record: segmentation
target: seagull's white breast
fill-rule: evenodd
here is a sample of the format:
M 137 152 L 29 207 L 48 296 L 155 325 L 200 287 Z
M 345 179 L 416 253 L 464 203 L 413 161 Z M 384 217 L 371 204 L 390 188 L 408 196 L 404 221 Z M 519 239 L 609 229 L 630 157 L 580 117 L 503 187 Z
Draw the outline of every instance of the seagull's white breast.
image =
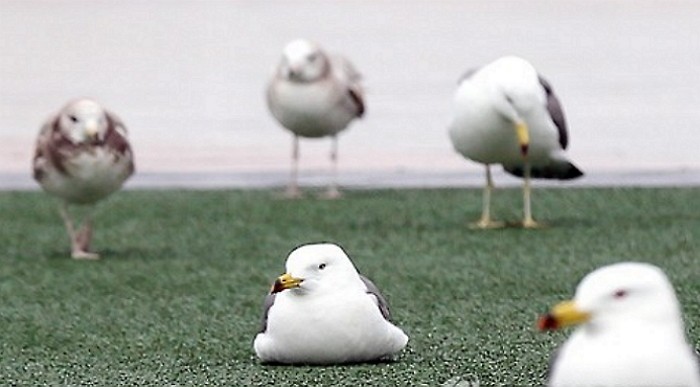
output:
M 588 334 L 582 330 L 576 331 L 561 349 L 553 368 L 553 373 L 549 381 L 550 387 L 565 386 L 617 386 L 621 387 L 632 386 L 677 386 L 696 387 L 700 386 L 700 372 L 695 356 L 683 337 L 670 330 L 638 327 L 631 327 L 624 332 L 620 330 L 604 334 Z
M 347 106 L 350 102 L 348 92 L 342 85 L 336 84 L 334 77 L 316 82 L 306 83 L 299 83 L 278 79 L 273 80 L 268 91 L 268 102 L 271 112 L 282 125 L 294 133 L 303 137 L 321 137 L 335 134 L 346 128 L 349 123 L 355 118 L 355 112 L 352 107 Z
M 62 173 L 54 168 L 47 168 L 45 177 L 40 183 L 45 190 L 62 198 L 72 203 L 81 204 L 88 204 L 99 200 L 119 189 L 130 174 L 130 152 L 126 156 L 119 156 L 105 148 L 97 147 L 77 152 L 65 162 L 66 174 Z
M 516 115 L 528 125 L 530 136 L 530 141 L 528 153 L 529 160 L 533 165 L 546 164 L 553 155 L 562 150 L 558 140 L 558 131 L 546 108 L 546 95 L 535 70 L 528 63 L 516 58 L 504 58 L 478 71 L 459 85 L 454 98 L 454 119 L 450 126 L 449 131 L 454 148 L 465 157 L 481 163 L 510 165 L 523 163 L 522 156 L 515 132 L 515 122 L 500 110 L 506 105 L 512 106 Z
M 363 292 L 354 292 L 350 294 L 328 294 L 308 296 L 298 296 L 288 292 L 280 293 L 269 313 L 267 331 L 257 336 L 254 345 L 257 355 L 264 361 L 275 361 L 289 363 L 309 363 L 324 364 L 367 361 L 374 360 L 394 354 L 405 346 L 408 338 L 401 330 L 385 320 L 370 296 Z

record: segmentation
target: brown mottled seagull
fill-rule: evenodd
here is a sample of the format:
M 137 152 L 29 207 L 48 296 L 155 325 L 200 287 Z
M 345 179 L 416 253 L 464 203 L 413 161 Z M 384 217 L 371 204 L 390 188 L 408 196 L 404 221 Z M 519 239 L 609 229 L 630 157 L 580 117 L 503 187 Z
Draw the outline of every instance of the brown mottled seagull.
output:
M 290 181 L 285 194 L 293 198 L 300 197 L 301 193 L 298 187 L 299 137 L 311 138 L 332 137 L 331 159 L 333 168 L 333 177 L 325 196 L 329 198 L 336 198 L 340 196 L 337 184 L 337 134 L 347 128 L 354 119 L 364 116 L 365 106 L 360 80 L 361 76 L 348 60 L 340 56 L 327 54 L 319 45 L 302 39 L 289 42 L 283 50 L 283 55 L 273 78 L 267 87 L 267 100 L 270 111 L 283 127 L 292 132 L 293 138 L 292 167 Z
M 134 173 L 133 153 L 127 138 L 126 128 L 120 119 L 97 103 L 88 99 L 79 99 L 69 103 L 43 125 L 38 137 L 33 163 L 33 176 L 45 191 L 61 199 L 60 212 L 71 240 L 73 259 L 98 259 L 99 255 L 90 251 L 92 228 L 91 214 L 85 217 L 79 229 L 75 227 L 68 211 L 68 205 L 93 206 L 97 202 L 119 189 L 127 178 Z

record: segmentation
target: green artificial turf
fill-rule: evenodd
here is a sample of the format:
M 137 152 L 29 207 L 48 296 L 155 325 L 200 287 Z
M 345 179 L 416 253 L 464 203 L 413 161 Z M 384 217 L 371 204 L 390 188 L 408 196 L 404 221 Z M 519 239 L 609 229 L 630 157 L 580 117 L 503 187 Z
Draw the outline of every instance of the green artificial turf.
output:
M 543 382 L 550 353 L 570 332 L 540 333 L 534 327 L 537 315 L 557 301 L 571 297 L 575 284 L 584 274 L 601 265 L 624 260 L 650 261 L 662 267 L 672 279 L 684 308 L 688 336 L 693 343 L 700 344 L 700 188 L 666 189 L 537 189 L 534 193 L 534 215 L 550 227 L 539 230 L 509 229 L 475 232 L 467 224 L 479 216 L 482 199 L 477 189 L 347 191 L 343 200 L 282 200 L 272 191 L 130 191 L 118 193 L 98 207 L 94 245 L 104 258 L 97 262 L 70 260 L 67 239 L 54 202 L 41 192 L 0 192 L 0 379 L 3 384 L 96 385 L 136 384 L 177 385 L 412 385 L 438 386 L 455 377 L 488 385 L 537 385 Z M 297 244 L 313 241 L 337 241 L 351 254 L 357 267 L 380 286 L 390 301 L 396 322 L 411 337 L 407 349 L 392 363 L 326 367 L 263 366 L 255 360 L 251 341 L 258 330 L 262 300 L 272 280 L 284 271 L 285 254 Z M 500 190 L 494 196 L 495 217 L 507 220 L 519 219 L 522 200 L 518 189 Z

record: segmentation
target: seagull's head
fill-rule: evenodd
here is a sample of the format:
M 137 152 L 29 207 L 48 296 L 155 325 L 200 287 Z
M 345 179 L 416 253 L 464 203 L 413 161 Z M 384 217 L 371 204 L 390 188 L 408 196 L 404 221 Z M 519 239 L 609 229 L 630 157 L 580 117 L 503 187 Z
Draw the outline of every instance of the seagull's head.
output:
M 88 143 L 94 143 L 104 140 L 108 127 L 108 119 L 105 111 L 103 107 L 94 101 L 87 99 L 82 99 L 71 102 L 60 111 L 58 119 L 58 127 L 61 132 L 75 144 Z
M 270 292 L 275 293 L 290 289 L 296 293 L 301 294 L 312 292 L 321 292 L 326 293 L 344 289 L 350 286 L 363 286 L 356 269 L 345 252 L 340 246 L 330 243 L 300 245 L 289 254 L 286 264 L 287 273 L 277 278 Z
M 646 263 L 625 262 L 599 268 L 585 276 L 578 286 L 573 300 L 559 303 L 547 314 L 541 317 L 538 324 L 541 330 L 557 329 L 572 325 L 583 324 L 595 330 L 608 328 L 613 326 L 624 328 L 634 324 L 647 323 L 656 324 L 665 323 L 676 324 L 681 321 L 680 307 L 673 288 L 663 271 L 657 267 Z
M 302 39 L 298 39 L 287 44 L 284 49 L 282 59 L 279 68 L 279 74 L 286 79 L 291 81 L 303 83 L 312 82 L 323 77 L 329 72 L 330 66 L 328 58 L 322 49 L 316 44 L 307 40 Z

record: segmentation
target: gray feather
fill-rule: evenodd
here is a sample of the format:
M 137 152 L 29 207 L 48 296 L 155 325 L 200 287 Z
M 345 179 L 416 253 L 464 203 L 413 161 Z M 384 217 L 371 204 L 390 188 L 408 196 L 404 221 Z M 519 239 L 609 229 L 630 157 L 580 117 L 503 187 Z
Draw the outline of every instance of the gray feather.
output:
M 458 84 L 460 84 L 464 81 L 471 78 L 480 68 L 476 67 L 477 68 L 472 68 L 467 70 L 458 80 Z
M 548 165 L 535 165 L 531 166 L 531 178 L 548 179 L 569 180 L 583 176 L 583 173 L 580 169 L 570 162 L 566 160 L 552 160 Z M 506 172 L 518 177 L 524 177 L 524 166 L 520 164 L 518 165 L 504 165 L 503 167 Z
M 546 106 L 551 118 L 558 130 L 559 134 L 559 142 L 563 149 L 566 149 L 568 145 L 568 133 L 567 126 L 562 106 L 554 92 L 549 82 L 540 75 L 539 76 L 539 82 L 545 91 L 547 99 Z
M 260 326 L 259 333 L 266 333 L 267 327 L 269 312 L 274 303 L 276 295 L 274 294 L 268 294 L 265 299 L 263 305 L 263 313 Z
M 382 315 L 387 321 L 391 322 L 392 318 L 388 303 L 385 298 L 381 293 L 376 285 L 370 280 L 364 276 L 360 274 L 360 278 L 364 283 L 367 288 L 367 293 L 372 295 L 376 297 L 377 301 L 378 307 Z

